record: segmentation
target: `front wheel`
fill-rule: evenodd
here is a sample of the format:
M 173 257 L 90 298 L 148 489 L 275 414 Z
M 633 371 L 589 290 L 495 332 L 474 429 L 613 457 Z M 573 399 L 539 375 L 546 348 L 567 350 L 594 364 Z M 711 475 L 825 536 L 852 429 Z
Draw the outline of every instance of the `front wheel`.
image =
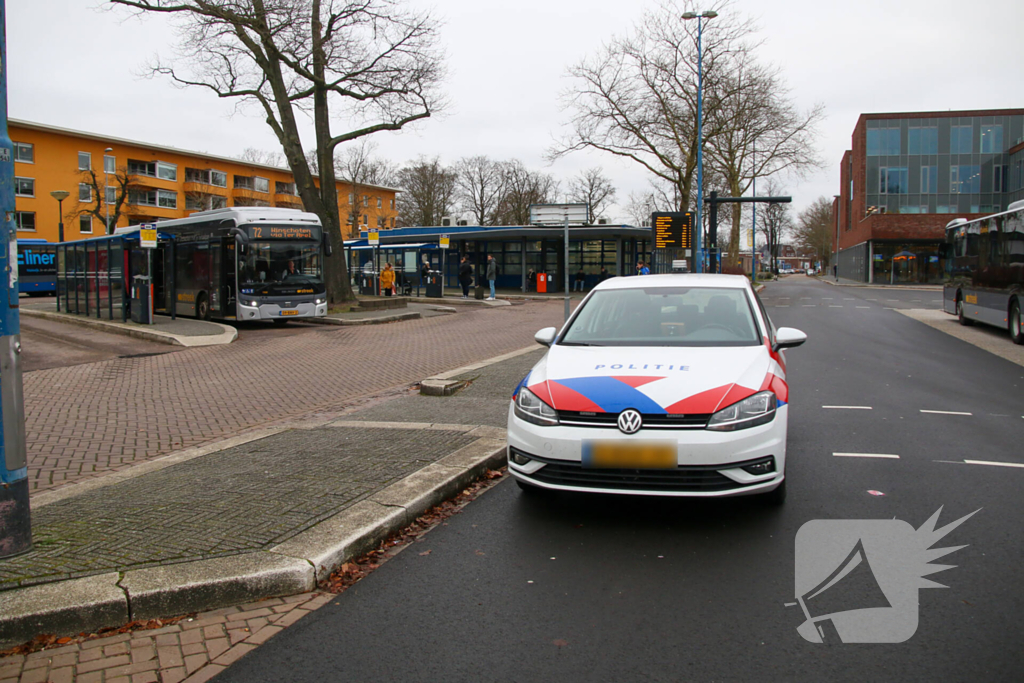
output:
M 1014 301 L 1011 306 L 1009 320 L 1009 329 L 1011 338 L 1014 343 L 1018 345 L 1024 345 L 1024 320 L 1022 320 L 1020 305 L 1018 301 Z
M 974 324 L 974 321 L 966 317 L 964 313 L 964 307 L 962 298 L 958 298 L 956 302 L 956 308 L 958 320 L 961 325 L 966 326 L 970 326 Z

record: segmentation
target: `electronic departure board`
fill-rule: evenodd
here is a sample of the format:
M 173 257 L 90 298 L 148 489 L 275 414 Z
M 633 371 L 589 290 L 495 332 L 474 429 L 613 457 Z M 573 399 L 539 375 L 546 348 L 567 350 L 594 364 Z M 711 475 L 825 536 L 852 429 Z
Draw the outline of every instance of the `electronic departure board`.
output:
M 652 219 L 654 248 L 659 249 L 671 248 L 676 249 L 690 249 L 692 245 L 692 213 L 674 212 L 672 213 L 652 213 Z
M 321 228 L 314 226 L 251 225 L 247 227 L 249 238 L 253 240 L 278 239 L 307 240 L 321 240 Z

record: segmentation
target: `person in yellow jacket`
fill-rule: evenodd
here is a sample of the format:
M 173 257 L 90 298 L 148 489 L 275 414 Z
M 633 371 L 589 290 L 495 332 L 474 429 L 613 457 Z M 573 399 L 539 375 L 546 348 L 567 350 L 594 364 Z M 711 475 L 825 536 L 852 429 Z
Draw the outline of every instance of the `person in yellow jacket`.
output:
M 395 280 L 395 273 L 390 262 L 387 262 L 380 275 L 380 287 L 384 296 L 391 296 Z

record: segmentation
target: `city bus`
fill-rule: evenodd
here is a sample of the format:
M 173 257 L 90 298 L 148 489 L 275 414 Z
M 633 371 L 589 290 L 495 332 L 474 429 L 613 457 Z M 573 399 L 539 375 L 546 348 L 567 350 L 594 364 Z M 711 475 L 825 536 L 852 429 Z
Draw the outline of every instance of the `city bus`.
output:
M 957 316 L 961 324 L 970 325 L 979 322 L 1008 330 L 1014 343 L 1024 345 L 1024 322 L 1021 317 L 1024 306 L 1024 199 L 1011 204 L 1006 211 L 970 221 L 963 218 L 952 220 L 946 227 L 946 243 L 947 255 L 943 307 L 946 312 Z
M 270 320 L 281 325 L 292 319 L 325 316 L 327 312 L 326 289 L 323 274 L 324 257 L 330 255 L 330 244 L 316 215 L 292 209 L 261 207 L 232 207 L 194 213 L 186 218 L 161 221 L 154 224 L 160 235 L 168 237 L 153 255 L 152 277 L 157 293 L 155 300 L 165 299 L 167 308 L 173 303 L 175 313 L 201 319 Z
M 17 244 L 17 251 L 19 292 L 28 294 L 32 296 L 44 296 L 56 293 L 56 245 L 41 239 L 18 239 Z

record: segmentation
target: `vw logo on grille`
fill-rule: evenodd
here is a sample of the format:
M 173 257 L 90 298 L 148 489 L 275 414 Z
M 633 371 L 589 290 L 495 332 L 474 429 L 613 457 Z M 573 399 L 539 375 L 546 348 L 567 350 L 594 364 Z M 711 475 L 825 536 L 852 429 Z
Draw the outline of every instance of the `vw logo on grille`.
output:
M 627 409 L 620 413 L 617 422 L 618 429 L 626 434 L 634 434 L 642 427 L 642 418 L 640 413 L 634 409 Z

